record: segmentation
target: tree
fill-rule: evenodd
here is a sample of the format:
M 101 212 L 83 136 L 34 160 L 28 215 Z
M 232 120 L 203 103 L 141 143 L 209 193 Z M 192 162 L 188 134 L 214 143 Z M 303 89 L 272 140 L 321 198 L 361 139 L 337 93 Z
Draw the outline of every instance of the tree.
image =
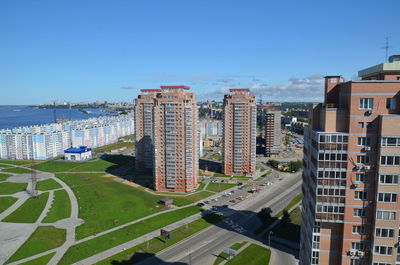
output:
M 271 208 L 267 207 L 269 208 L 262 208 L 260 212 L 259 211 L 258 216 L 262 223 L 267 223 L 271 220 L 272 216 L 272 212 Z
M 283 209 L 283 215 L 281 219 L 282 222 L 285 223 L 289 223 L 291 221 L 289 212 L 285 209 L 284 211 Z

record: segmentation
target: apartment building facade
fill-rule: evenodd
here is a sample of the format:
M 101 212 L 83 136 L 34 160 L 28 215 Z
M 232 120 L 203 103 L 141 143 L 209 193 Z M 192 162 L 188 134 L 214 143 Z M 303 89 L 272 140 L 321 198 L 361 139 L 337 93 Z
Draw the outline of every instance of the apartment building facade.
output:
M 266 109 L 264 111 L 265 118 L 265 122 L 264 126 L 265 126 L 264 136 L 265 152 L 265 156 L 269 157 L 272 155 L 278 155 L 281 149 L 281 112 L 276 110 Z
M 400 172 L 400 101 L 400 62 L 393 56 L 389 62 L 359 71 L 360 81 L 343 82 L 341 76 L 325 76 L 325 103 L 312 106 L 309 117 L 310 123 L 304 134 L 304 156 L 302 216 L 300 260 L 300 265 L 318 264 L 381 265 L 400 264 L 399 232 L 400 224 L 399 176 Z
M 223 107 L 223 159 L 222 170 L 224 174 L 231 175 L 251 175 L 256 171 L 256 117 L 257 113 L 255 95 L 250 94 L 248 89 L 230 89 L 230 94 L 224 96 Z
M 194 191 L 198 181 L 198 133 L 197 120 L 198 118 L 196 100 L 194 93 L 187 92 L 190 88 L 186 86 L 160 86 L 164 92 L 156 94 L 154 106 L 154 123 L 153 132 L 154 138 L 153 142 L 154 146 L 154 158 L 153 162 L 154 186 L 156 191 L 168 191 L 189 192 Z
M 143 170 L 152 170 L 153 168 L 154 151 L 153 140 L 153 134 L 154 114 L 153 110 L 157 94 L 158 93 L 162 92 L 162 89 L 141 89 L 142 95 L 141 93 L 135 101 L 135 143 L 136 147 L 135 152 L 135 161 L 136 169 Z

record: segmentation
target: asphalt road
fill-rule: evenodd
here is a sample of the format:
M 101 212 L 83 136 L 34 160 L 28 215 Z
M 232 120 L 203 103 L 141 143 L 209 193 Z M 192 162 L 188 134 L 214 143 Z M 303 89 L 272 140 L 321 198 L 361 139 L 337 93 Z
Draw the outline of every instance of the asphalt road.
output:
M 276 213 L 283 209 L 289 203 L 292 198 L 300 192 L 301 182 L 301 176 L 299 173 L 291 176 L 287 176 L 282 180 L 274 184 L 253 197 L 226 211 L 233 211 L 235 212 L 223 221 L 207 229 L 200 233 L 177 244 L 161 252 L 154 257 L 151 257 L 138 264 L 143 265 L 166 264 L 185 264 L 202 265 L 213 264 L 216 256 L 224 249 L 237 242 L 244 241 L 259 241 L 254 237 L 252 232 L 259 227 L 260 222 L 256 214 L 262 207 L 269 207 Z M 294 260 L 292 255 L 281 252 L 274 252 L 279 261 L 277 264 L 294 264 Z

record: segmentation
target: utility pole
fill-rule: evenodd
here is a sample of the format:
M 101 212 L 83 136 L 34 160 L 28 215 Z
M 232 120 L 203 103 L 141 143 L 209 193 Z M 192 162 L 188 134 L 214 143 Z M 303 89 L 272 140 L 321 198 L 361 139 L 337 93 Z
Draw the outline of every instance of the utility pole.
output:
M 38 192 L 36 188 L 37 182 L 37 173 L 35 169 L 33 169 L 31 176 L 31 194 L 32 198 L 37 199 L 38 197 Z
M 271 238 L 271 234 L 272 236 L 273 234 L 272 230 L 270 230 L 268 235 L 269 245 L 271 248 L 271 240 L 270 242 Z

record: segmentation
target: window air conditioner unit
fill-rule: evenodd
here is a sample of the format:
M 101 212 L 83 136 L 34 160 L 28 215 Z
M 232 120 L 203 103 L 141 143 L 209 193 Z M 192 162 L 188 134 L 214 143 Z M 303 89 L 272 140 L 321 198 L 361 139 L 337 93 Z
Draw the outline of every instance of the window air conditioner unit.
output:
M 372 109 L 368 109 L 365 113 L 365 115 L 371 115 L 372 113 Z
M 364 149 L 366 151 L 370 151 L 371 149 L 371 147 L 369 146 L 365 146 Z
M 364 252 L 362 251 L 357 251 L 356 254 L 356 256 L 361 256 L 359 257 L 364 256 Z
M 366 170 L 370 170 L 371 167 L 369 166 L 364 166 L 365 171 Z
M 360 166 L 359 165 L 355 165 L 354 169 L 357 170 L 361 169 L 360 168 Z
M 348 254 L 350 256 L 354 256 L 355 254 L 355 252 L 353 251 L 349 251 Z

